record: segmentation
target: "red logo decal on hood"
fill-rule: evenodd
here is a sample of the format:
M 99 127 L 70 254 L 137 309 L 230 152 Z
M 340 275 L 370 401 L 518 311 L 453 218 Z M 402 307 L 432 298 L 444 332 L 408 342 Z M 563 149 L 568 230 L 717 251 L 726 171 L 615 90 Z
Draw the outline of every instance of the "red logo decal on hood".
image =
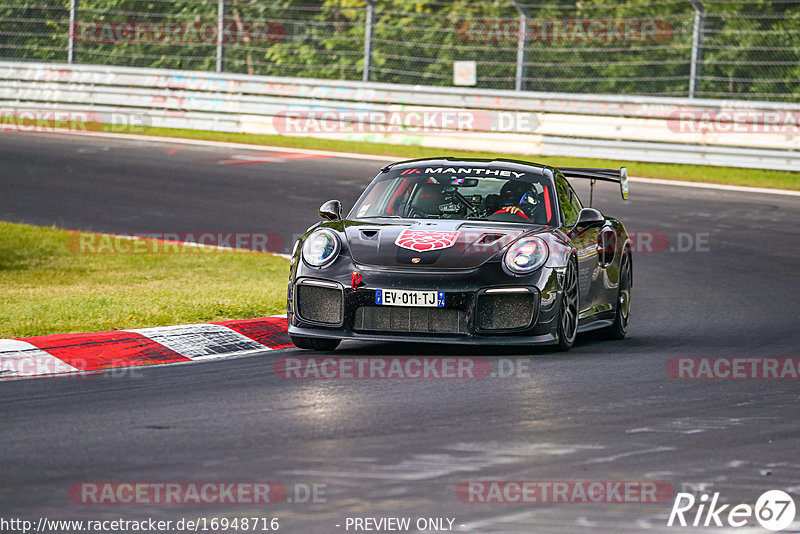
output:
M 417 230 L 404 230 L 395 241 L 395 245 L 404 248 L 420 252 L 436 250 L 452 247 L 455 243 L 460 233 L 459 231 L 439 231 Z

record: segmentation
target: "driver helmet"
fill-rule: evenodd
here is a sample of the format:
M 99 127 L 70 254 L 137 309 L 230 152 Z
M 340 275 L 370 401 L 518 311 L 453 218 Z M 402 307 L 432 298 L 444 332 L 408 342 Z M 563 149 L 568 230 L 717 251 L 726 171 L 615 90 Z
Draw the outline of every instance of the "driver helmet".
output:
M 502 187 L 500 193 L 500 205 L 506 207 L 525 203 L 530 191 L 527 183 L 516 181 L 507 181 Z

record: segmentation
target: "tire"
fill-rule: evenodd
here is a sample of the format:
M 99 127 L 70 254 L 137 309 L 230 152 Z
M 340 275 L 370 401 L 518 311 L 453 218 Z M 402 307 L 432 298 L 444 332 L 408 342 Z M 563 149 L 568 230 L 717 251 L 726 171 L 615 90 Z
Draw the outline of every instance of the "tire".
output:
M 579 305 L 578 269 L 576 260 L 573 255 L 570 259 L 564 274 L 560 311 L 558 319 L 558 349 L 561 351 L 567 351 L 573 346 L 577 333 Z
M 290 335 L 292 342 L 297 348 L 318 351 L 334 351 L 342 341 L 338 339 L 316 338 L 312 338 Z
M 608 339 L 619 340 L 623 339 L 627 333 L 629 321 L 632 280 L 632 264 L 630 251 L 626 251 L 623 255 L 620 261 L 620 275 L 618 295 L 616 305 L 616 311 L 614 323 L 602 331 Z

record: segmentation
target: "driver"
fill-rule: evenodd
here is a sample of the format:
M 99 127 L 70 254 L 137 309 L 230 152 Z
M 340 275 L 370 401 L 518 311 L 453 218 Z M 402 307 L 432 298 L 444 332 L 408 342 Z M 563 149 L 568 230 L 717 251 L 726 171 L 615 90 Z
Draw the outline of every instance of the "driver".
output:
M 532 204 L 535 198 L 527 183 L 518 181 L 508 181 L 501 188 L 499 201 L 501 208 L 494 212 L 494 214 L 508 213 L 517 215 L 529 219 L 528 214 L 523 210 L 523 206 Z

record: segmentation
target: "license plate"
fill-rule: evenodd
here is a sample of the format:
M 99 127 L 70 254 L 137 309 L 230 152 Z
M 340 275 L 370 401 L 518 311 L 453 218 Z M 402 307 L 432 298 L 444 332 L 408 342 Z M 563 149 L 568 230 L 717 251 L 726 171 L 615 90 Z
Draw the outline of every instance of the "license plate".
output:
M 421 291 L 401 290 L 377 289 L 375 292 L 375 301 L 376 305 L 393 306 L 422 307 L 444 307 L 445 303 L 445 291 Z

